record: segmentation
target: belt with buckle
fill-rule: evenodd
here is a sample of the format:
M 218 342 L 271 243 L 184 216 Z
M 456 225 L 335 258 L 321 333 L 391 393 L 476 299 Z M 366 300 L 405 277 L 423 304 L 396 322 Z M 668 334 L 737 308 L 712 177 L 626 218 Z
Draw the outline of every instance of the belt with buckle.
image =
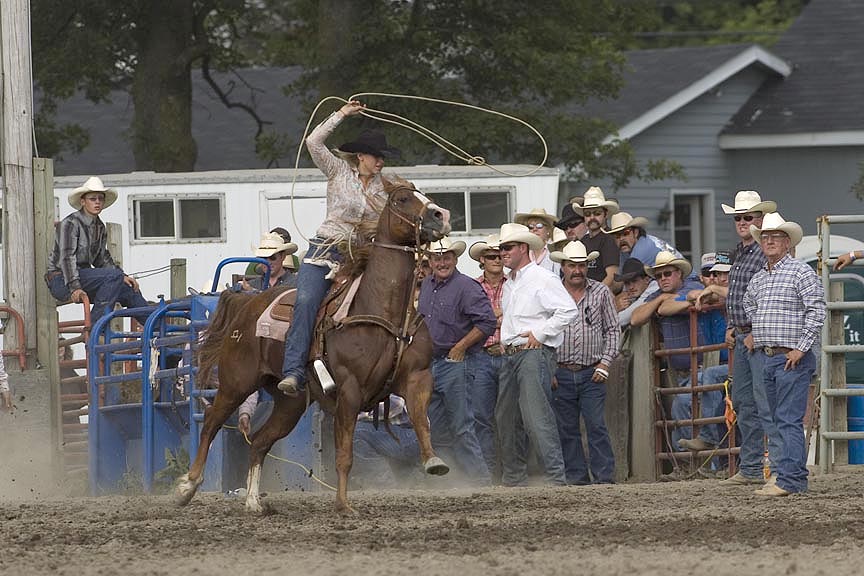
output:
M 736 334 L 746 334 L 751 333 L 752 329 L 753 328 L 749 326 L 747 327 L 736 327 L 735 330 Z
M 766 346 L 761 349 L 767 357 L 772 357 L 776 355 L 789 353 L 793 348 L 774 346 L 775 347 Z
M 562 363 L 560 362 L 557 364 L 559 368 L 566 369 L 572 371 L 581 371 L 586 369 L 593 368 L 597 366 L 598 362 L 593 363 L 588 365 L 575 363 Z
M 502 345 L 502 355 L 507 356 L 511 356 L 516 354 L 525 350 L 522 345 Z
M 503 353 L 503 346 L 499 343 L 495 343 L 483 348 L 484 351 L 489 355 L 493 357 L 500 357 Z

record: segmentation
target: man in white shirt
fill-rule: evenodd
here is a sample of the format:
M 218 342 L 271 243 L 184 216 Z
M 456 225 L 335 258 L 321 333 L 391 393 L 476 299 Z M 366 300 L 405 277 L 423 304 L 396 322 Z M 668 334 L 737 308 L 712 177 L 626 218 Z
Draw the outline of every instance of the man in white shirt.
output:
M 523 435 L 526 431 L 542 464 L 547 484 L 566 485 L 562 451 L 552 401 L 551 385 L 556 348 L 563 342 L 563 331 L 577 317 L 578 309 L 556 275 L 532 262 L 530 251 L 542 248 L 542 240 L 521 224 L 509 223 L 501 226 L 499 247 L 504 265 L 510 269 L 502 298 L 501 340 L 503 347 L 503 357 L 496 410 L 496 423 L 501 447 L 502 483 L 510 487 L 527 483 L 526 453 Z

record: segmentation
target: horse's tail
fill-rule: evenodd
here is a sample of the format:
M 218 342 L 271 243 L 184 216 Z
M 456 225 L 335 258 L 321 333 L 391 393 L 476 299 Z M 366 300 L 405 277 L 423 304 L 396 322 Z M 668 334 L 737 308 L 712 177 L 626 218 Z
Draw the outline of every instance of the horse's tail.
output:
M 199 387 L 204 388 L 208 386 L 214 369 L 218 364 L 222 345 L 225 338 L 230 335 L 233 319 L 243 317 L 236 313 L 255 295 L 247 293 L 225 290 L 220 296 L 215 313 L 203 337 L 197 352 L 198 374 L 197 380 Z

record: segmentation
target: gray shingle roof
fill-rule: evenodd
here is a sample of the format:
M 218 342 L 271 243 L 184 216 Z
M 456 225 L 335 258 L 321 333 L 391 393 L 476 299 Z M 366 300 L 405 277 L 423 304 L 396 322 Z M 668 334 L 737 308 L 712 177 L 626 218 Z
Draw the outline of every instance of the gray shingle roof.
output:
M 734 117 L 724 133 L 741 135 L 764 134 L 783 134 L 856 130 L 864 130 L 864 28 L 864 3 L 859 0 L 811 0 L 796 21 L 770 50 L 793 66 L 793 73 L 783 81 L 774 80 L 763 85 Z

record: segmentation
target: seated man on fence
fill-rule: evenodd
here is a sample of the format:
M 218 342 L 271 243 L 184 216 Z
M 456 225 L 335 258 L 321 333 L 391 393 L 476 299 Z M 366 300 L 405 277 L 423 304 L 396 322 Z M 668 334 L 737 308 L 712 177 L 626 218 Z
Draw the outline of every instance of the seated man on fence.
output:
M 117 193 L 114 189 L 105 187 L 99 177 L 91 177 L 80 187 L 76 188 L 68 198 L 69 204 L 77 210 L 62 220 L 59 224 L 45 279 L 52 296 L 59 301 L 71 300 L 76 303 L 82 302 L 85 293 L 92 303 L 91 321 L 94 325 L 99 318 L 118 303 L 125 307 L 134 308 L 149 306 L 147 300 L 141 295 L 137 280 L 126 274 L 114 261 L 107 247 L 107 233 L 106 226 L 99 217 L 100 213 L 116 201 Z M 141 324 L 145 323 L 150 312 L 143 312 L 134 316 Z
M 650 296 L 659 290 L 657 282 L 645 272 L 645 268 L 642 262 L 635 258 L 630 258 L 625 261 L 620 273 L 615 273 L 615 281 L 623 284 L 623 288 L 615 300 L 618 316 L 619 326 L 623 329 L 630 327 L 631 318 L 634 310 L 646 302 Z

